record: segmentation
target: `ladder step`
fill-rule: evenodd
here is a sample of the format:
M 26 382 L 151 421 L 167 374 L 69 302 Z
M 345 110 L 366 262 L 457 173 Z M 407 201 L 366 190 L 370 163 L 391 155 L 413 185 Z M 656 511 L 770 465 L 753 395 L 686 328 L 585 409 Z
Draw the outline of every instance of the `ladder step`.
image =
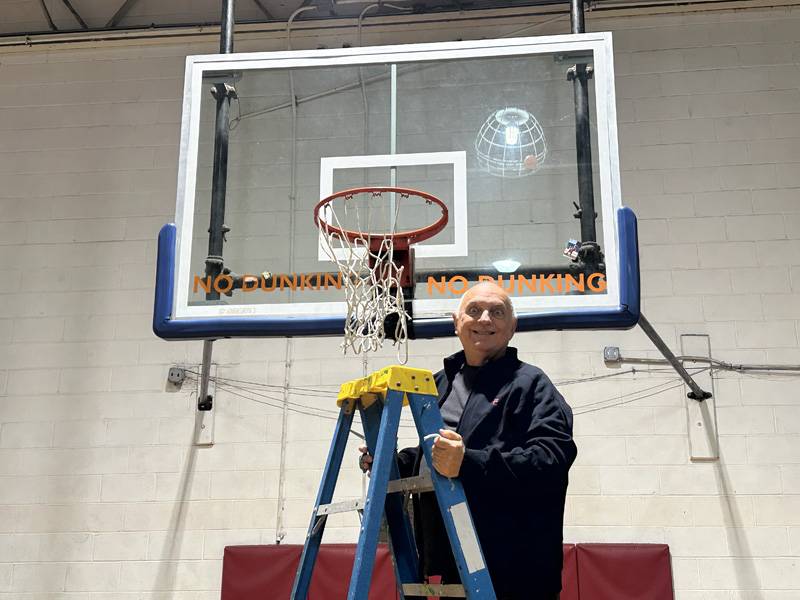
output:
M 420 596 L 424 597 L 429 596 L 459 598 L 465 598 L 466 596 L 463 586 L 458 584 L 447 584 L 443 585 L 437 584 L 426 584 L 403 584 L 402 587 L 404 595 L 409 596 Z
M 433 491 L 433 486 L 430 474 L 425 474 L 401 479 L 391 480 L 388 484 L 387 489 L 387 493 L 393 493 L 410 491 L 419 493 L 424 492 Z
M 357 499 L 355 500 L 350 500 L 327 504 L 322 504 L 319 506 L 316 514 L 319 516 L 359 510 L 364 510 L 364 503 L 363 499 Z

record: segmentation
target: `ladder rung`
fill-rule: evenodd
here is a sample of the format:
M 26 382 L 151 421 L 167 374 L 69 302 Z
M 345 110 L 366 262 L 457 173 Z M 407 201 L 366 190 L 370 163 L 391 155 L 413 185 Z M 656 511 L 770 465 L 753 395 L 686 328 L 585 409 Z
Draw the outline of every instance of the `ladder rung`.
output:
M 414 492 L 424 492 L 433 491 L 433 486 L 430 474 L 425 474 L 417 476 L 400 479 L 392 480 L 388 483 L 387 489 L 387 493 L 392 493 L 409 491 Z
M 465 598 L 466 596 L 463 586 L 458 584 L 447 584 L 443 585 L 437 584 L 403 584 L 402 587 L 404 595 L 409 596 L 432 596 L 458 598 Z
M 347 512 L 364 509 L 364 502 L 361 498 L 360 499 L 352 500 L 320 505 L 316 513 L 318 515 L 326 515 L 338 513 Z

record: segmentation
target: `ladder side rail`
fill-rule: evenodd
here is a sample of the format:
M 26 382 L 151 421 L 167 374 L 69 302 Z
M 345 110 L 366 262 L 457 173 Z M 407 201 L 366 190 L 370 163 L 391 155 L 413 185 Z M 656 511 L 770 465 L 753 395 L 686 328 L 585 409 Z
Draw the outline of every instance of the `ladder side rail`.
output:
M 320 505 L 331 503 L 342 462 L 355 411 L 352 402 L 344 402 L 341 407 L 317 497 L 313 511 L 304 547 L 297 570 L 290 600 L 306 600 L 327 517 L 327 515 L 317 515 Z
M 469 600 L 496 600 L 496 596 L 477 536 L 461 482 L 456 478 L 448 478 L 441 475 L 433 468 L 431 450 L 434 440 L 431 434 L 437 434 L 444 425 L 438 405 L 438 398 L 423 394 L 409 393 L 408 400 L 421 442 L 421 448 L 430 470 L 435 493 L 462 583 Z
M 388 390 L 381 411 L 381 416 L 374 449 L 371 469 L 372 473 L 369 483 L 360 532 L 348 593 L 347 600 L 367 600 L 372 576 L 380 528 L 382 522 L 388 483 L 391 471 L 390 464 L 396 461 L 395 454 L 397 435 L 404 393 L 396 390 Z M 373 421 L 364 422 L 365 437 L 375 435 Z
M 416 583 L 420 581 L 421 575 L 416 545 L 411 524 L 406 513 L 402 493 L 387 493 L 385 503 L 385 514 L 389 535 L 389 544 L 400 594 L 400 600 L 425 600 L 426 596 L 408 596 L 403 593 L 403 585 Z M 380 402 L 376 402 L 365 409 L 361 408 L 361 420 L 364 425 L 365 439 L 370 454 L 374 453 L 377 443 L 377 437 L 382 407 Z M 395 451 L 390 466 L 390 481 L 401 479 Z

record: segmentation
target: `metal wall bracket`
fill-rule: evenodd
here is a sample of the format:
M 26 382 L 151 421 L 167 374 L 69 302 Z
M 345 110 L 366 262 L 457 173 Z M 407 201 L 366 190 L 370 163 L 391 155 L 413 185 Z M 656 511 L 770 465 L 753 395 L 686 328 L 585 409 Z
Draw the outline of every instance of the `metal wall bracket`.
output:
M 690 461 L 695 462 L 704 462 L 715 461 L 719 459 L 719 442 L 717 425 L 712 362 L 711 355 L 710 337 L 706 334 L 680 334 L 681 356 L 686 357 L 697 357 L 697 362 L 687 358 L 682 359 L 683 365 L 690 369 L 694 365 L 702 369 L 691 376 L 703 390 L 711 390 L 703 401 L 696 401 L 689 391 L 686 401 L 690 450 Z
M 217 365 L 212 363 L 208 367 L 208 373 L 209 375 L 204 392 L 202 379 L 198 379 L 197 385 L 198 403 L 195 413 L 195 426 L 193 439 L 195 446 L 212 446 L 214 442 L 215 406 L 215 384 L 217 372 Z M 200 399 L 203 392 L 207 400 L 205 404 Z

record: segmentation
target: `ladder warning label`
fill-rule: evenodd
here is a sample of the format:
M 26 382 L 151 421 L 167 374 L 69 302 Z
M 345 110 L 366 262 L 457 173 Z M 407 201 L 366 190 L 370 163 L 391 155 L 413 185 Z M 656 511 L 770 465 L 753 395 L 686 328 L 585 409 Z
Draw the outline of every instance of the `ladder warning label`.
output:
M 483 559 L 482 554 L 467 505 L 464 501 L 451 507 L 450 511 L 468 570 L 470 574 L 485 569 L 485 565 Z

